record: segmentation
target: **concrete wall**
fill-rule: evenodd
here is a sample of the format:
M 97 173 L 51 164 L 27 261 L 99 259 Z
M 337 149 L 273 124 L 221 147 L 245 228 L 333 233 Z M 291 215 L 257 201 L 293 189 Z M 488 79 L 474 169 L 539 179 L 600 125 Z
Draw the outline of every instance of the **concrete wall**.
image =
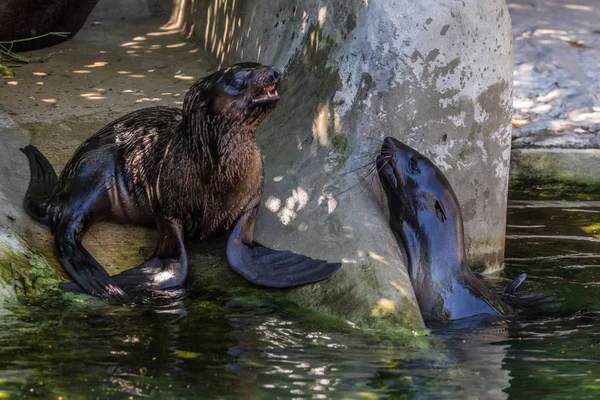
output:
M 411 319 L 414 297 L 395 240 L 388 227 L 377 178 L 371 175 L 354 187 L 368 169 L 347 173 L 367 163 L 385 136 L 392 135 L 427 155 L 446 173 L 462 204 L 470 264 L 492 271 L 500 268 L 503 262 L 507 187 L 510 152 L 513 59 L 510 17 L 504 1 L 398 0 L 280 0 L 270 1 L 210 0 L 177 0 L 171 18 L 192 35 L 211 57 L 215 68 L 242 60 L 255 60 L 285 69 L 280 104 L 272 117 L 262 126 L 258 139 L 264 151 L 266 167 L 265 193 L 257 227 L 258 239 L 267 244 L 333 260 L 342 259 L 345 263 L 343 271 L 323 285 L 300 289 L 289 296 L 338 313 L 342 303 L 355 310 L 348 315 L 388 315 Z

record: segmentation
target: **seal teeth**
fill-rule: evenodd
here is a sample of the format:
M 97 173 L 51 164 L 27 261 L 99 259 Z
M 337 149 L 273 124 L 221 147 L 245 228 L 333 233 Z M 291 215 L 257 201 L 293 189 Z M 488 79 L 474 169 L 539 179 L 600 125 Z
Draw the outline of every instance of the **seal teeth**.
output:
M 276 88 L 277 86 L 276 84 L 272 84 L 263 88 L 262 89 L 259 96 L 256 97 L 253 101 L 254 104 L 259 104 L 262 102 L 266 101 L 270 101 L 270 99 L 274 99 L 275 100 L 279 98 L 279 96 Z
M 263 87 L 263 92 L 267 93 L 275 91 L 275 86 L 274 84 L 269 86 L 268 86 L 264 88 Z

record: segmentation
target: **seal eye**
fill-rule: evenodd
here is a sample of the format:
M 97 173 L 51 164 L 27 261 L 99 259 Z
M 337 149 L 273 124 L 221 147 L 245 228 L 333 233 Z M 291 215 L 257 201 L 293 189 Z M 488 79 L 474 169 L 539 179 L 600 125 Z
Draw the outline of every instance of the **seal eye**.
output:
M 417 160 L 414 157 L 409 160 L 409 171 L 414 174 L 416 174 L 420 173 Z
M 242 78 L 238 77 L 236 77 L 233 81 L 231 85 L 233 88 L 238 90 L 242 88 L 244 81 Z
M 444 222 L 447 218 L 443 208 L 439 201 L 436 200 L 435 205 L 436 214 L 440 222 Z

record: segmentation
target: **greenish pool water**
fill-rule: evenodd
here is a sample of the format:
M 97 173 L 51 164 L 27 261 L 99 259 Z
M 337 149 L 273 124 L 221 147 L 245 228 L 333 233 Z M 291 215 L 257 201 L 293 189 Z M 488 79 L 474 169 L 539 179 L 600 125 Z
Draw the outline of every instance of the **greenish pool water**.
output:
M 290 308 L 200 290 L 166 294 L 161 297 L 141 297 L 135 307 L 113 307 L 94 300 L 80 306 L 49 302 L 24 306 L 6 304 L 0 308 L 0 399 L 11 398 L 115 399 L 144 398 L 186 399 L 209 398 L 347 398 L 365 399 L 386 398 L 462 398 L 493 399 L 516 398 L 600 398 L 600 202 L 590 197 L 561 202 L 559 197 L 545 196 L 540 200 L 527 200 L 531 193 L 513 192 L 508 212 L 506 267 L 499 276 L 484 278 L 484 282 L 498 292 L 522 271 L 530 274 L 521 292 L 519 315 L 512 319 L 483 323 L 476 329 L 458 324 L 409 342 L 360 333 L 349 324 L 335 325 Z

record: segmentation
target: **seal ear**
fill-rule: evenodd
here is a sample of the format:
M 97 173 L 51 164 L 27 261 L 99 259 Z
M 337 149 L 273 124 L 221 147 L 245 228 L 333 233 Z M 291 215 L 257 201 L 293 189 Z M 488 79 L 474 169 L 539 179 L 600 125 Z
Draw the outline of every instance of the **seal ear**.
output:
M 435 202 L 435 206 L 436 214 L 440 222 L 445 222 L 447 218 L 443 207 L 439 201 L 437 199 Z
M 206 77 L 191 87 L 184 99 L 183 111 L 184 115 L 192 115 L 207 110 L 214 95 L 213 91 L 211 89 L 211 85 Z

